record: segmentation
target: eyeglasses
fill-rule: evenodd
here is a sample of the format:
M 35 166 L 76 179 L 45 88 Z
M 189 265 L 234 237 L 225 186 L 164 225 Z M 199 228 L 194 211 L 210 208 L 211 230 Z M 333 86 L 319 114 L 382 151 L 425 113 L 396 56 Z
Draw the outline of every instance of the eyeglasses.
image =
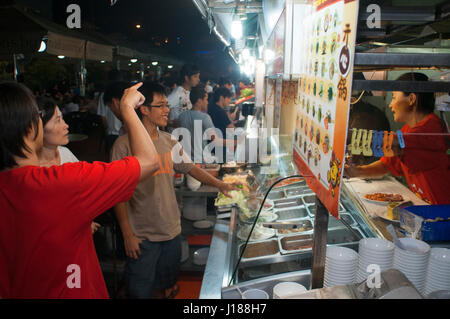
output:
M 167 103 L 164 103 L 156 105 L 151 105 L 148 107 L 153 107 L 158 108 L 165 107 L 169 108 L 169 105 Z

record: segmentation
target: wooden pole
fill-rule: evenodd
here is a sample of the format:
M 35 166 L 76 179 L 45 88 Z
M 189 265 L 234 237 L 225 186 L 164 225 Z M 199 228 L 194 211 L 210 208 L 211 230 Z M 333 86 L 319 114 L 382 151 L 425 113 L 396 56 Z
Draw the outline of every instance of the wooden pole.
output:
M 323 286 L 325 263 L 326 253 L 327 235 L 328 227 L 329 213 L 320 200 L 316 196 L 316 209 L 314 223 L 313 245 L 312 248 L 312 260 L 311 289 L 323 288 Z

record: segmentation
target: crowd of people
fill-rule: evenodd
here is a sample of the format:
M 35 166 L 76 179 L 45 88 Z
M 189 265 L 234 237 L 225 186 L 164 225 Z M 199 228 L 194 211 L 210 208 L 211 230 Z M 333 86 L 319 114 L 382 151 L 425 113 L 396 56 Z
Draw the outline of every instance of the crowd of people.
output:
M 204 124 L 202 129 L 217 128 L 219 132 L 211 137 L 221 148 L 226 144 L 224 129 L 233 126 L 234 114 L 225 110 L 234 94 L 226 87 L 230 82 L 223 80 L 218 87 L 209 81 L 200 82 L 199 68 L 188 64 L 181 69 L 179 82 L 170 88 L 153 81 L 133 84 L 112 76 L 103 91 L 81 98 L 75 90 L 64 85 L 55 85 L 52 90 L 32 93 L 25 85 L 12 82 L 0 83 L 0 208 L 0 298 L 109 298 L 97 256 L 92 234 L 101 226 L 93 221 L 96 217 L 113 208 L 122 236 L 126 255 L 125 288 L 130 298 L 173 298 L 179 291 L 177 284 L 181 257 L 181 220 L 173 182 L 174 172 L 188 174 L 202 183 L 216 187 L 226 195 L 238 185 L 224 183 L 195 164 L 193 153 L 184 151 L 182 145 L 169 133 L 179 127 L 192 129 L 194 120 L 198 119 Z M 82 162 L 67 148 L 69 127 L 63 119 L 66 114 L 82 111 L 100 115 L 104 118 L 107 130 L 107 146 L 110 162 Z

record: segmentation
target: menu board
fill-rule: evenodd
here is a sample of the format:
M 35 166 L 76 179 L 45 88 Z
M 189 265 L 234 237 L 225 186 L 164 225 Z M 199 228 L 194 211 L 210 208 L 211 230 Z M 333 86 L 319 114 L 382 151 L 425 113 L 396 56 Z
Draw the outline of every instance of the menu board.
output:
M 297 106 L 296 127 L 294 141 L 294 160 L 301 173 L 305 176 L 308 183 L 311 188 L 332 215 L 338 218 L 339 197 L 343 171 L 353 70 L 354 55 L 357 26 L 358 1 L 340 0 L 321 0 L 312 2 L 309 6 L 309 11 L 303 11 L 303 17 L 300 30 L 294 30 L 294 41 L 300 41 L 300 48 L 296 57 L 300 72 L 299 101 Z

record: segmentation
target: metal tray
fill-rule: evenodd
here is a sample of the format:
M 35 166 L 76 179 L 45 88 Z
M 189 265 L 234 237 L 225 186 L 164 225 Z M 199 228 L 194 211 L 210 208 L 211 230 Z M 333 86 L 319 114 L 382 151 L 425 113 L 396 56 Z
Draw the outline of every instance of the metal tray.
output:
M 275 256 L 279 256 L 280 254 L 278 242 L 277 238 L 273 238 L 263 241 L 255 242 L 251 242 L 247 244 L 246 250 L 242 258 L 242 261 L 255 260 L 264 259 Z M 241 243 L 238 248 L 239 257 L 241 253 L 245 243 Z
M 313 225 L 312 221 L 308 218 L 309 219 L 303 219 L 291 220 L 291 222 L 296 222 L 304 224 L 307 229 L 307 230 L 292 229 L 288 229 L 284 230 L 278 229 L 276 230 L 276 234 L 278 237 L 286 235 L 292 235 L 297 234 L 295 235 L 306 234 L 312 234 L 313 232 Z
M 286 209 L 277 209 L 273 211 L 279 216 L 277 220 L 278 221 L 285 221 L 294 219 L 309 218 L 308 213 L 304 206 L 299 206 L 295 207 Z
M 353 227 L 357 227 L 358 225 L 350 214 L 346 213 L 340 213 L 339 217 L 349 224 L 349 225 Z M 342 222 L 331 216 L 329 218 L 328 228 L 332 228 L 341 227 L 345 226 Z
M 333 229 L 329 229 L 328 231 L 327 240 L 327 244 L 330 245 L 337 245 L 341 244 L 358 243 L 360 239 L 355 237 L 355 235 L 348 229 L 344 227 L 344 228 Z M 364 235 L 359 228 L 355 227 L 351 227 L 359 234 L 360 234 L 361 238 L 365 238 L 368 237 Z
M 288 198 L 274 201 L 275 209 L 289 208 L 303 205 L 303 204 L 300 197 L 292 197 Z
M 278 238 L 279 250 L 282 255 L 299 253 L 299 252 L 312 250 L 312 247 L 313 235 L 311 234 L 289 234 L 291 235 L 287 235 L 279 237 Z M 288 244 L 288 242 L 293 240 L 301 240 L 298 242 L 298 246 L 305 246 L 305 245 L 309 247 L 308 248 L 298 249 L 288 249 L 288 245 L 297 245 L 297 241 L 296 243 Z M 308 246 L 310 245 L 312 246 L 310 247 Z
M 287 196 L 291 196 L 306 195 L 312 194 L 312 193 L 311 189 L 307 186 L 303 186 L 301 187 L 289 188 L 285 190 Z
M 271 190 L 267 198 L 272 200 L 276 200 L 286 198 L 286 193 L 285 195 L 284 190 Z
M 316 199 L 316 195 L 312 194 L 314 195 L 306 195 L 301 197 L 305 205 L 315 204 Z

